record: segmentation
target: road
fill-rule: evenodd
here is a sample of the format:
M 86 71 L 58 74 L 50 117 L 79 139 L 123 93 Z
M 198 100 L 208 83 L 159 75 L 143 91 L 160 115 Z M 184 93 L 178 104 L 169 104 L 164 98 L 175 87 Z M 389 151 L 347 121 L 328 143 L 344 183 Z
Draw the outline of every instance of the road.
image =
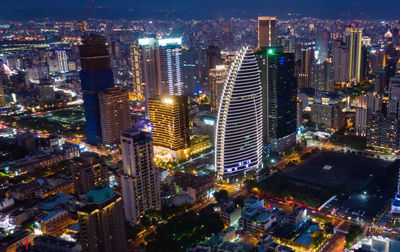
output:
M 345 246 L 345 235 L 341 233 L 338 232 L 338 233 L 333 234 L 329 241 L 320 251 L 321 252 L 342 252 Z

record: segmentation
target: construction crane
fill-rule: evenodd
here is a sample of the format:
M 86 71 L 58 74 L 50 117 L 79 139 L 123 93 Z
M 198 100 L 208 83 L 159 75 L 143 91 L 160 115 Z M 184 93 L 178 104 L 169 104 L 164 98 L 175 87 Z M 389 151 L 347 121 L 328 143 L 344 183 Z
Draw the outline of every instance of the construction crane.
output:
M 87 30 L 87 21 L 90 16 L 90 15 L 93 10 L 95 6 L 95 0 L 91 0 L 90 4 L 89 5 L 88 11 L 84 20 L 82 23 L 80 30 L 84 32 L 84 36 Z

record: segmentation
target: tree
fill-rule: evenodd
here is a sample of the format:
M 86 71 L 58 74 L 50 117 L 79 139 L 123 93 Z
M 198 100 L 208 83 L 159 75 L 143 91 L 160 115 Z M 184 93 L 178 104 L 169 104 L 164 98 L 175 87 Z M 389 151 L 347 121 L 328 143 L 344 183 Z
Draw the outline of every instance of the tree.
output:
M 218 203 L 220 203 L 225 200 L 228 199 L 228 192 L 225 190 L 222 190 L 218 191 L 214 193 L 214 197 Z
M 333 234 L 334 230 L 334 227 L 332 223 L 330 222 L 326 223 L 325 222 L 324 229 L 327 234 Z
M 360 226 L 356 225 L 352 225 L 351 227 L 350 225 L 349 231 L 346 235 L 345 237 L 346 243 L 346 248 L 348 248 L 349 249 L 354 241 L 363 233 L 363 229 Z

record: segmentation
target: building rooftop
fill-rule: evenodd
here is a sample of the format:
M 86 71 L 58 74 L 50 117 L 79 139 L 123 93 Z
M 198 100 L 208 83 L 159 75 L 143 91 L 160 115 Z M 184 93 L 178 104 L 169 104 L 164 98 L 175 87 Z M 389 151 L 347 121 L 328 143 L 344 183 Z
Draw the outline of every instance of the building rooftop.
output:
M 110 187 L 104 186 L 100 186 L 89 191 L 87 194 L 86 198 L 87 202 L 89 202 L 100 203 L 105 201 L 116 194 L 114 192 Z

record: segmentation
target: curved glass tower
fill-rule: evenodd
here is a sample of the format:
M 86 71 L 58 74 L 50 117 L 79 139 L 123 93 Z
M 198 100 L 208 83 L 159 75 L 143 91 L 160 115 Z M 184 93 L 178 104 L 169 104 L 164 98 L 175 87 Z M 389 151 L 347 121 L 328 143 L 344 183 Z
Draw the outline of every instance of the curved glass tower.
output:
M 231 66 L 222 94 L 218 112 L 218 117 L 216 129 L 215 154 L 215 162 L 216 172 L 219 177 L 227 177 L 251 170 L 260 166 L 262 162 L 262 94 L 259 70 L 255 56 L 247 47 L 238 51 L 236 57 Z

